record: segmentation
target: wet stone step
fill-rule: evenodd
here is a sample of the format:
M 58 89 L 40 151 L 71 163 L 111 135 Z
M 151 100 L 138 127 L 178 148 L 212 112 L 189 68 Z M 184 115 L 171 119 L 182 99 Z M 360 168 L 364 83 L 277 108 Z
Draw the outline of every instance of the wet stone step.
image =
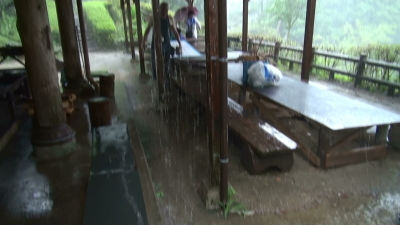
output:
M 134 161 L 133 154 L 128 133 L 127 124 L 123 123 L 110 126 L 100 127 L 93 130 L 93 138 L 90 174 L 87 193 L 86 206 L 84 221 L 84 225 L 97 225 L 120 224 L 118 225 L 133 224 L 141 225 L 147 224 L 147 220 L 140 180 L 139 174 L 134 168 Z

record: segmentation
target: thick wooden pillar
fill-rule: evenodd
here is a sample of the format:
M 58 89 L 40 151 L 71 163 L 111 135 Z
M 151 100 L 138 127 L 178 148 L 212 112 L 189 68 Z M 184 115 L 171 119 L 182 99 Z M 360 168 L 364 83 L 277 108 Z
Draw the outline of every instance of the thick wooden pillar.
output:
M 248 49 L 248 8 L 249 0 L 243 0 L 243 8 L 242 31 L 242 51 L 247 51 Z
M 129 44 L 127 32 L 126 15 L 125 4 L 125 0 L 120 0 L 120 5 L 122 13 L 123 21 L 124 32 L 125 42 L 126 51 L 128 52 L 129 50 Z
M 48 158 L 61 157 L 73 151 L 75 147 L 74 142 L 75 132 L 65 123 L 66 119 L 63 111 L 59 85 L 51 36 L 48 16 L 46 4 L 46 0 L 14 0 L 17 17 L 17 25 L 25 55 L 25 67 L 27 71 L 30 89 L 32 93 L 35 114 L 34 129 L 32 133 L 31 141 L 34 146 L 34 154 L 39 158 Z
M 81 67 L 79 51 L 74 19 L 73 7 L 72 0 L 55 0 L 56 7 L 59 27 L 60 32 L 61 42 L 63 53 L 64 68 L 68 85 L 68 87 L 73 86 L 79 86 L 83 81 L 82 67 Z
M 301 79 L 304 83 L 309 81 L 309 74 L 311 71 L 311 67 L 313 55 L 312 47 L 313 41 L 314 22 L 315 16 L 316 0 L 307 0 L 307 9 L 306 16 L 305 33 L 304 38 L 303 53 L 302 66 L 301 75 Z
M 221 112 L 219 116 L 220 120 L 221 131 L 220 142 L 220 161 L 221 165 L 220 180 L 220 202 L 225 203 L 228 199 L 228 128 L 227 89 L 228 84 L 227 67 L 228 66 L 227 61 L 227 0 L 218 0 L 218 26 L 219 34 L 218 38 L 219 52 L 219 73 L 220 77 L 219 84 L 219 94 L 218 98 L 220 103 L 219 107 Z
M 214 156 L 220 155 L 220 145 L 221 127 L 219 118 L 221 114 L 220 107 L 220 102 L 218 98 L 219 94 L 219 79 L 220 77 L 218 67 L 219 65 L 217 60 L 211 60 L 219 57 L 218 38 L 218 0 L 205 0 L 205 34 L 207 73 L 207 80 L 209 100 L 209 105 L 207 118 L 209 151 L 210 173 L 210 181 L 212 186 L 219 186 L 220 182 L 220 165 L 219 158 Z
M 159 92 L 159 96 L 161 100 L 163 96 L 165 91 L 164 88 L 164 65 L 162 52 L 161 41 L 161 24 L 159 8 L 159 1 L 157 0 L 152 0 L 153 16 L 154 23 L 153 24 L 153 29 L 154 41 L 156 57 L 156 71 L 158 84 Z
M 134 0 L 135 2 L 136 14 L 137 28 L 138 40 L 139 46 L 143 39 L 142 28 L 141 11 L 140 0 Z M 145 68 L 144 53 L 144 49 L 140 48 L 139 47 L 139 52 L 140 68 L 141 74 L 145 74 Z
M 127 6 L 128 23 L 129 29 L 130 47 L 131 49 L 132 59 L 135 59 L 135 50 L 134 45 L 133 28 L 131 8 L 131 0 L 126 0 Z

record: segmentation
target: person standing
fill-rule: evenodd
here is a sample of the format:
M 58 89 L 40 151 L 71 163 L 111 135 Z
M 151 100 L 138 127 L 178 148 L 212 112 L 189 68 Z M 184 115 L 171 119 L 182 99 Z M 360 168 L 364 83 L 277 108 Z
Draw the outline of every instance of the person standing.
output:
M 201 26 L 199 22 L 195 16 L 193 10 L 189 10 L 188 13 L 187 27 L 186 38 L 192 38 L 197 39 L 197 29 L 201 30 Z
M 180 40 L 179 35 L 174 24 L 174 21 L 172 17 L 168 15 L 169 8 L 168 3 L 164 2 L 160 4 L 161 36 L 162 42 L 162 53 L 164 60 L 164 70 L 167 80 L 169 79 L 169 74 L 170 56 L 173 49 L 172 49 L 170 41 L 170 32 L 172 31 L 179 45 L 179 49 L 183 49 Z M 151 61 L 153 73 L 153 77 L 156 81 L 157 78 L 156 71 L 156 62 L 155 47 L 154 40 L 155 42 L 154 33 L 154 29 L 153 31 L 151 47 Z M 154 20 L 151 20 L 146 28 L 143 40 L 141 44 L 143 51 L 145 48 L 145 41 L 150 31 L 154 24 Z

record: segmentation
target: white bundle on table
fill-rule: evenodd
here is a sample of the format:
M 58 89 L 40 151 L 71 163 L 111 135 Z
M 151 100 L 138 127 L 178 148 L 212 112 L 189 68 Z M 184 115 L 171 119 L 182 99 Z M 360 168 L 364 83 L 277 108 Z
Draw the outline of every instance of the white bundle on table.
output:
M 282 78 L 282 74 L 280 70 L 272 65 L 261 61 L 259 61 L 250 66 L 250 67 L 247 72 L 248 72 L 248 78 L 247 83 L 256 88 L 262 88 L 266 86 L 273 85 L 277 84 L 280 80 Z

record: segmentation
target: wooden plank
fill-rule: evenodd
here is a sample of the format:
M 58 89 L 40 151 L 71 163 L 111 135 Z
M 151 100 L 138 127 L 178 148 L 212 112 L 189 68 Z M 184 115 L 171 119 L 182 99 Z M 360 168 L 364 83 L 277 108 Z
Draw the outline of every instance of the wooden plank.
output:
M 330 153 L 326 155 L 326 166 L 327 168 L 332 167 L 336 167 L 351 164 L 368 161 L 385 157 L 386 155 L 386 146 L 384 145 L 381 145 L 377 146 L 373 146 L 361 148 L 358 148 L 348 152 L 342 153 Z
M 157 204 L 157 201 L 152 179 L 150 173 L 150 172 L 143 149 L 143 147 L 139 137 L 138 131 L 133 120 L 130 120 L 128 126 L 128 131 L 135 161 L 138 171 L 142 188 L 147 218 L 149 225 L 159 225 L 163 224 L 162 218 Z
M 250 95 L 250 98 L 253 102 L 259 109 L 261 118 L 265 117 L 270 121 L 272 122 L 272 126 L 276 128 L 282 132 L 299 145 L 303 153 L 315 166 L 319 167 L 320 165 L 320 158 L 313 152 L 298 138 L 285 126 L 276 118 L 272 115 L 268 113 L 268 109 L 266 109 L 264 105 L 253 95 Z
M 331 152 L 342 146 L 348 142 L 352 140 L 358 136 L 359 136 L 361 132 L 369 128 L 360 128 L 347 135 L 343 138 L 332 145 L 331 144 L 330 150 Z

